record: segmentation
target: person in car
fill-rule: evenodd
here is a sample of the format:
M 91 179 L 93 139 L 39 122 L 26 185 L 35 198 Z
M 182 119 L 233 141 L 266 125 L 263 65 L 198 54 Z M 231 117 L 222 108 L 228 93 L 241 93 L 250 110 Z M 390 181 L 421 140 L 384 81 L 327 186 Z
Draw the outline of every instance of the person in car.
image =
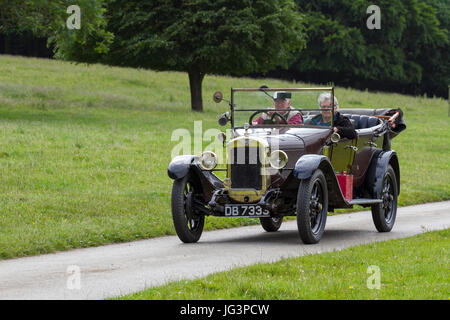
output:
M 334 111 L 333 128 L 334 132 L 338 133 L 342 138 L 355 139 L 357 135 L 353 125 L 349 119 L 338 112 L 339 107 L 337 98 L 334 96 Z M 330 126 L 332 113 L 331 110 L 321 110 L 327 108 L 331 109 L 331 93 L 326 92 L 319 95 L 318 102 L 320 110 L 321 108 L 320 114 L 312 118 L 307 124 L 311 124 L 321 126 Z
M 276 91 L 273 97 L 274 104 L 273 108 L 277 109 L 277 113 L 281 114 L 286 121 L 286 122 L 277 115 L 275 115 L 272 123 L 277 124 L 288 124 L 295 125 L 303 123 L 303 118 L 300 112 L 294 110 L 291 106 L 291 92 Z M 275 111 L 269 111 L 258 118 L 251 123 L 254 125 L 268 124 L 274 112 Z

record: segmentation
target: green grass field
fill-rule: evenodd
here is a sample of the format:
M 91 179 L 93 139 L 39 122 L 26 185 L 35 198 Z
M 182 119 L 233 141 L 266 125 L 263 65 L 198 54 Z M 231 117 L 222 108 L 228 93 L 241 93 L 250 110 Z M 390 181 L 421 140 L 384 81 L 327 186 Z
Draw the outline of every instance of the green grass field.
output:
M 219 89 L 228 97 L 231 87 L 256 87 L 261 85 L 299 87 L 305 85 L 272 80 L 207 76 L 203 85 L 205 113 L 191 113 L 187 73 L 160 72 L 95 65 L 88 66 L 53 60 L 0 56 L 0 259 L 31 255 L 165 235 L 175 233 L 172 225 L 170 207 L 171 181 L 166 174 L 172 148 L 177 142 L 170 142 L 173 130 L 183 127 L 193 132 L 193 120 L 203 120 L 203 129 L 218 128 L 217 116 L 228 109 L 225 103 L 217 105 L 212 101 L 212 93 Z M 395 94 L 373 93 L 337 88 L 336 93 L 342 108 L 378 108 L 399 107 L 403 109 L 408 128 L 393 141 L 393 148 L 398 151 L 401 169 L 401 186 L 400 205 L 446 200 L 450 198 L 449 170 L 450 156 L 449 147 L 450 133 L 447 101 Z M 257 223 L 258 220 L 207 218 L 206 229 L 222 228 Z
M 346 300 L 358 299 L 434 299 L 445 300 L 450 299 L 449 259 L 450 249 L 449 243 L 450 230 L 445 230 L 426 233 L 413 237 L 370 244 L 350 248 L 340 251 L 287 259 L 272 264 L 258 264 L 215 274 L 197 280 L 173 282 L 163 286 L 155 287 L 135 294 L 124 296 L 119 299 L 172 300 L 182 299 L 193 300 L 225 299 L 290 300 L 332 299 Z M 380 278 L 378 284 L 376 278 L 377 272 Z

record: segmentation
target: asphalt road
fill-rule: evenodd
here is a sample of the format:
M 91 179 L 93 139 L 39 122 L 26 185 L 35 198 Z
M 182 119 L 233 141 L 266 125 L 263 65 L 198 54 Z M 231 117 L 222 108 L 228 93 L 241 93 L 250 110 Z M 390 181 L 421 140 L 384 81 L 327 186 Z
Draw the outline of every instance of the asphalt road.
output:
M 411 236 L 428 231 L 450 228 L 450 201 L 399 208 L 395 225 L 391 233 L 378 233 L 373 224 L 370 212 L 361 212 L 328 217 L 324 235 L 320 243 L 316 245 L 306 245 L 302 244 L 297 231 L 296 221 L 285 222 L 277 233 L 265 233 L 260 225 L 223 230 L 205 232 L 197 244 L 182 244 L 176 236 L 172 236 L 70 251 L 38 256 L 0 261 L 0 299 L 100 299 L 117 296 L 141 290 L 145 288 L 180 279 L 195 278 L 241 266 L 264 262 L 272 262 L 284 258 L 337 250 L 356 245 Z

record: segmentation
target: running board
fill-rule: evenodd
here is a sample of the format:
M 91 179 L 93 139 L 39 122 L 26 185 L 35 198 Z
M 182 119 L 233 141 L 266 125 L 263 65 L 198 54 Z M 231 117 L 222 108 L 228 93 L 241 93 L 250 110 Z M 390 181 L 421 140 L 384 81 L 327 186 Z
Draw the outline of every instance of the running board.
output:
M 368 199 L 360 198 L 358 199 L 353 199 L 353 200 L 349 202 L 349 204 L 354 205 L 371 204 L 383 203 L 381 199 L 374 199 L 366 198 Z

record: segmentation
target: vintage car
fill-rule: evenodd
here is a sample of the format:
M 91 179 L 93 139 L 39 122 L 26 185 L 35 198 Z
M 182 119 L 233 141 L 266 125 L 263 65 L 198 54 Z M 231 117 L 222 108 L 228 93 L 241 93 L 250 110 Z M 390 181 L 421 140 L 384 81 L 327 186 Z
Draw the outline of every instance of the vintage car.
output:
M 187 243 L 197 242 L 202 233 L 206 216 L 235 217 L 258 217 L 262 226 L 268 232 L 278 231 L 284 216 L 296 216 L 299 234 L 304 243 L 311 244 L 319 242 L 323 234 L 328 213 L 338 208 L 351 208 L 355 205 L 371 208 L 374 225 L 379 232 L 390 232 L 396 219 L 397 201 L 400 190 L 400 172 L 397 154 L 391 147 L 391 140 L 406 127 L 401 109 L 338 109 L 340 113 L 350 120 L 357 134 L 355 139 L 342 138 L 333 130 L 334 108 L 334 88 L 270 88 L 263 86 L 259 88 L 231 89 L 230 110 L 219 117 L 219 125 L 231 124 L 228 136 L 220 133 L 226 157 L 222 168 L 216 167 L 220 160 L 214 152 L 206 151 L 199 155 L 181 155 L 173 158 L 168 168 L 168 176 L 174 180 L 171 201 L 173 222 L 179 239 Z M 287 113 L 275 108 L 273 96 L 280 92 L 289 92 L 290 111 L 301 115 L 302 124 L 288 124 Z M 316 125 L 311 119 L 320 116 L 322 111 L 330 111 L 333 116 L 329 124 Z M 329 92 L 331 104 L 329 109 L 319 109 L 317 97 L 323 92 Z M 220 91 L 214 94 L 215 102 L 226 101 Z M 219 173 L 226 176 L 220 180 Z

